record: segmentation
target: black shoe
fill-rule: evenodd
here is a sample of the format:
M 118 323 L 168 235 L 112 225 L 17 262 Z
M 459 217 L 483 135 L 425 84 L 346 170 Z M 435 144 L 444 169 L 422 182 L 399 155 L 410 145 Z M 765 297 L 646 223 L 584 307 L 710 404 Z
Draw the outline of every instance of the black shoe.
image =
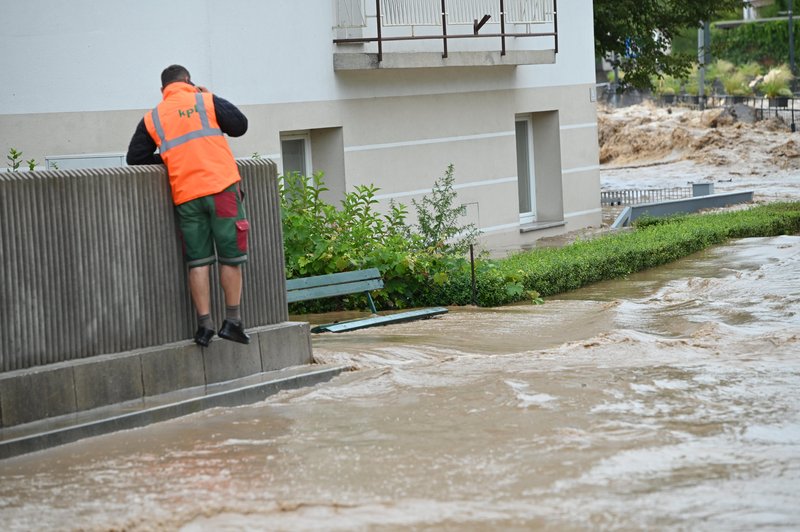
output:
M 223 323 L 221 328 L 217 334 L 222 338 L 232 341 L 244 344 L 249 344 L 250 340 L 249 335 L 245 333 L 242 323 L 226 319 Z
M 208 347 L 211 340 L 215 333 L 215 331 L 206 327 L 200 326 L 197 330 L 194 336 L 194 342 L 203 347 Z

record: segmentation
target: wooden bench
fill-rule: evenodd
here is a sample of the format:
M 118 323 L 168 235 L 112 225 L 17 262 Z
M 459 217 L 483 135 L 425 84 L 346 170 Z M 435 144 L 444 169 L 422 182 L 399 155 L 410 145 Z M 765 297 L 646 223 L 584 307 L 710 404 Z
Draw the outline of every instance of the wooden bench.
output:
M 287 298 L 289 303 L 365 292 L 373 317 L 358 319 L 317 326 L 310 330 L 315 333 L 324 332 L 343 332 L 375 326 L 427 318 L 449 312 L 445 307 L 436 307 L 383 315 L 378 315 L 375 305 L 370 293 L 371 291 L 383 288 L 384 284 L 380 272 L 376 268 L 295 279 L 286 280 Z

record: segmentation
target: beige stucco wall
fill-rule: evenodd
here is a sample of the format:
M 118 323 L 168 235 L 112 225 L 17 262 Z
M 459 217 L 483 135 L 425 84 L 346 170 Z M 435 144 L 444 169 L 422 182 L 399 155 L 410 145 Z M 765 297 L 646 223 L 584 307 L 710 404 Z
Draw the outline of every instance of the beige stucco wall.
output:
M 589 85 L 570 86 L 296 103 L 242 106 L 250 121 L 250 129 L 244 137 L 230 140 L 236 156 L 247 157 L 254 153 L 280 158 L 280 132 L 329 129 L 312 135 L 312 151 L 326 154 L 314 160 L 337 160 L 329 139 L 343 152 L 331 171 L 334 188 L 350 190 L 358 184 L 376 184 L 384 205 L 392 198 L 411 207 L 411 200 L 423 197 L 418 192 L 428 190 L 451 162 L 455 165 L 456 185 L 461 202 L 470 204 L 470 221 L 477 221 L 486 232 L 481 241 L 486 248 L 503 249 L 524 245 L 540 237 L 600 224 L 599 181 L 596 112 Z M 0 115 L 0 147 L 22 149 L 25 159 L 34 158 L 41 163 L 46 155 L 124 153 L 132 133 L 144 110 L 73 113 L 49 113 L 18 115 Z M 520 233 L 516 177 L 515 115 L 557 111 L 560 154 L 554 154 L 562 172 L 564 227 Z

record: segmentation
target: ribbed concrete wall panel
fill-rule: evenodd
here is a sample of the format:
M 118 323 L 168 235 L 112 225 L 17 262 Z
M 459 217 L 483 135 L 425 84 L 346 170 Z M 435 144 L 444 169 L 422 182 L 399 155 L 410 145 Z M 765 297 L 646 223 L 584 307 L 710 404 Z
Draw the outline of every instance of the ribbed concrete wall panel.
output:
M 190 338 L 195 328 L 194 313 L 186 285 L 186 275 L 166 173 L 163 166 L 138 167 L 0 174 L 0 372 L 157 345 Z M 284 259 L 275 164 L 270 161 L 239 161 L 246 196 L 245 205 L 251 224 L 249 262 L 244 267 L 243 316 L 248 327 L 275 324 L 288 320 L 284 280 Z M 225 303 L 214 273 L 212 302 L 217 324 L 221 323 Z

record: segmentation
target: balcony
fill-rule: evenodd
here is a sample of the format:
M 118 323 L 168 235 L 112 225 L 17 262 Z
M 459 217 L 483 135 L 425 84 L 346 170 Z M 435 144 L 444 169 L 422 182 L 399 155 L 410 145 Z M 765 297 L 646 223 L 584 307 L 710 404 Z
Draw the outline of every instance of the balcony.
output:
M 558 46 L 557 0 L 335 0 L 334 67 L 335 71 L 446 67 L 511 66 L 555 63 Z

